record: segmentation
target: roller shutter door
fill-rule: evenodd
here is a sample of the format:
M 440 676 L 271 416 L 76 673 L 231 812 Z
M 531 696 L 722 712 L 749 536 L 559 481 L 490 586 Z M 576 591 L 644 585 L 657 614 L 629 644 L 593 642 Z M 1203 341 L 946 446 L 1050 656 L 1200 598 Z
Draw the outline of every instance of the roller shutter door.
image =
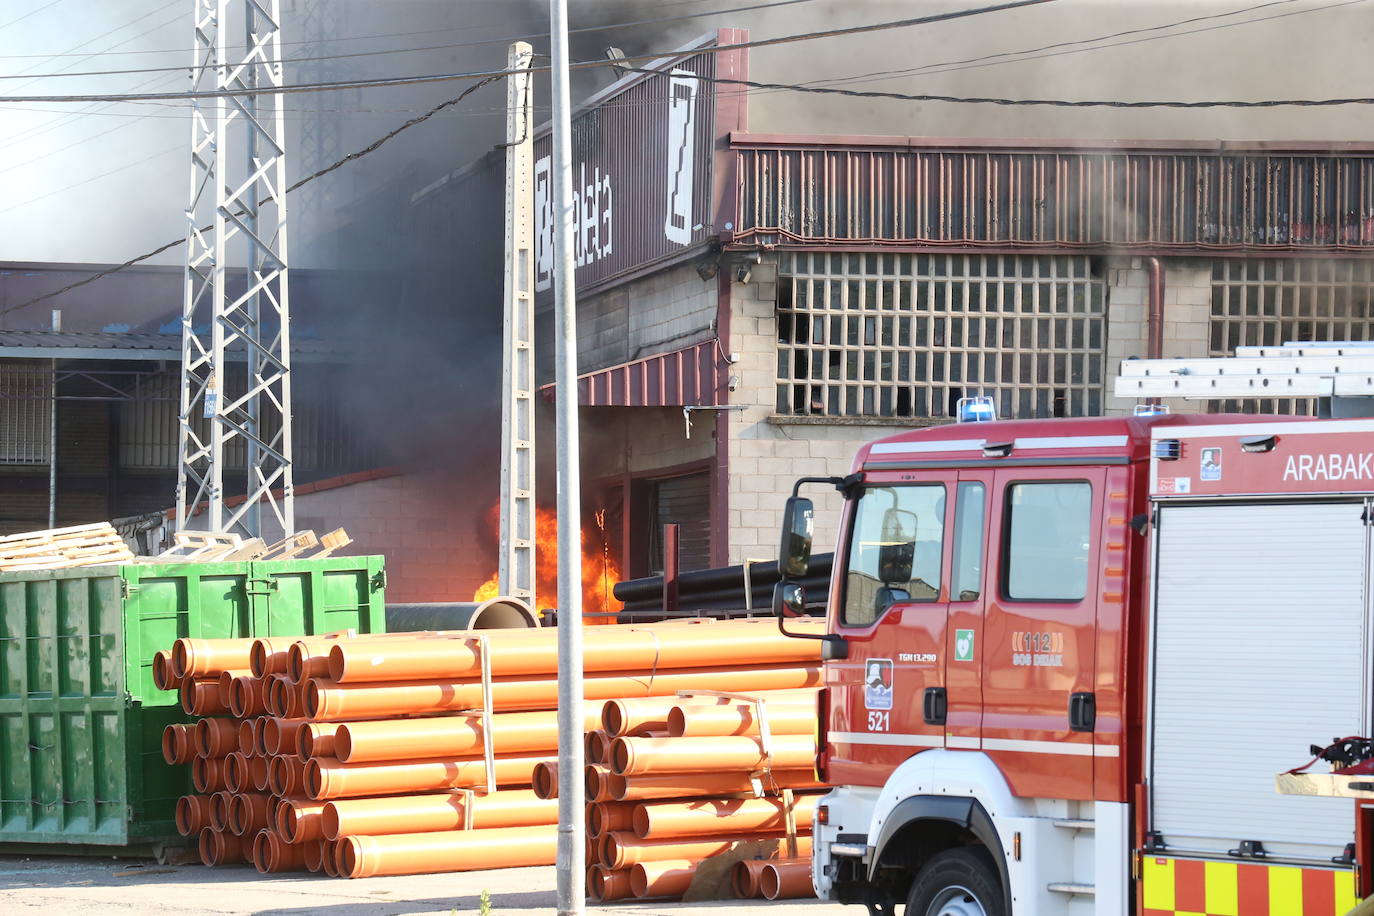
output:
M 659 480 L 654 484 L 651 541 L 652 546 L 651 559 L 656 574 L 663 571 L 663 526 L 667 524 L 679 524 L 679 571 L 706 569 L 710 566 L 710 480 L 707 472 Z
M 1366 530 L 1362 503 L 1165 506 L 1160 512 L 1151 745 L 1151 825 L 1169 848 L 1225 853 L 1244 840 L 1259 840 L 1270 854 L 1322 860 L 1340 854 L 1353 837 L 1352 807 L 1349 800 L 1277 795 L 1273 775 L 1308 760 L 1308 746 L 1342 736 L 1369 733 L 1362 696 L 1365 625 Z

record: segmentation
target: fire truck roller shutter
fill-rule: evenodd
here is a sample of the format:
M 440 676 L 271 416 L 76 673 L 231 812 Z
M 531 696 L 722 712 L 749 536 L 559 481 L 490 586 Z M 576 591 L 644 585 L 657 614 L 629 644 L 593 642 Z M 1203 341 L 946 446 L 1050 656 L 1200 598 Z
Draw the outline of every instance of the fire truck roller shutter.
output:
M 1152 828 L 1171 851 L 1202 851 L 1224 857 L 1243 840 L 1261 841 L 1268 855 L 1327 861 L 1354 838 L 1349 800 L 1276 794 L 1273 775 L 1306 761 L 1310 744 L 1328 742 L 1332 737 L 1370 733 L 1362 700 L 1367 574 L 1366 535 L 1361 502 L 1164 505 L 1159 516 L 1150 771 Z
M 969 797 L 919 795 L 909 797 L 898 803 L 886 817 L 881 830 L 873 845 L 874 850 L 869 866 L 869 881 L 874 879 L 889 844 L 909 826 L 921 821 L 940 821 L 951 822 L 970 831 L 987 850 L 996 864 L 1004 897 L 1004 912 L 1011 913 L 1010 882 L 1003 847 L 991 818 L 981 804 Z

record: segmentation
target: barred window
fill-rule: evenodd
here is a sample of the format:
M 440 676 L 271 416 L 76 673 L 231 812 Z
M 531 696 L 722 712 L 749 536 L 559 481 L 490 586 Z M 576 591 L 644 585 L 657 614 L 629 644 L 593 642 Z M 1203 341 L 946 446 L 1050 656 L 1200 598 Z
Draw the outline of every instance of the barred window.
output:
M 1240 346 L 1278 346 L 1289 341 L 1366 341 L 1374 339 L 1374 260 L 1248 259 L 1217 259 L 1213 264 L 1209 356 L 1232 356 Z M 1281 399 L 1244 399 L 1209 401 L 1208 411 L 1313 415 L 1315 399 L 1285 398 Z
M 50 427 L 52 415 L 50 396 L 51 372 L 47 365 L 7 362 L 0 364 L 0 465 L 46 465 L 49 460 Z
M 992 395 L 1001 417 L 1079 416 L 1101 414 L 1106 330 L 1106 285 L 1086 257 L 1012 256 L 948 254 L 786 253 L 781 260 L 777 304 L 777 413 L 791 415 L 952 418 L 961 396 Z

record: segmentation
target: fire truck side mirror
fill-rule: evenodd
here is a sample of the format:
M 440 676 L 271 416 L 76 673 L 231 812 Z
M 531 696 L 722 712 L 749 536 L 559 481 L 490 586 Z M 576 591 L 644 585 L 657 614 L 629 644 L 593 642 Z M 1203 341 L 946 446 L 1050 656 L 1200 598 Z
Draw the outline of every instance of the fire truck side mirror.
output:
M 806 616 L 806 599 L 804 587 L 799 583 L 780 581 L 774 585 L 772 601 L 772 609 L 775 616 L 781 620 L 790 617 L 794 618 Z
M 806 576 L 812 546 L 814 509 L 812 501 L 804 497 L 794 496 L 787 499 L 783 514 L 782 535 L 779 553 L 779 569 L 782 579 Z

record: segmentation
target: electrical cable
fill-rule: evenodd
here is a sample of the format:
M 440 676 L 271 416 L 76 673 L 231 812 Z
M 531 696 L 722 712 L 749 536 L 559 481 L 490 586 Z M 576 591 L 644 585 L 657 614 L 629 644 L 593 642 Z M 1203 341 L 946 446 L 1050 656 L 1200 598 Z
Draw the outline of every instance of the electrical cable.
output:
M 0 24 L 0 30 L 8 28 L 45 10 L 64 1 L 62 0 L 51 0 L 47 4 L 36 8 L 6 23 Z
M 375 151 L 400 133 L 425 121 L 447 108 L 457 104 L 473 93 L 501 77 L 491 77 L 469 86 L 458 96 L 436 105 L 423 115 L 410 119 L 368 145 L 305 177 L 290 185 L 284 193 L 289 194 L 306 184 L 332 172 L 347 163 L 361 158 Z M 32 306 L 106 277 L 154 257 L 187 242 L 183 236 L 129 260 L 53 291 L 19 304 L 0 309 L 0 316 Z M 205 226 L 199 231 L 208 232 L 213 227 Z
M 289 65 L 397 54 L 403 54 L 510 43 L 515 41 L 546 38 L 548 33 L 533 33 L 522 35 L 425 46 L 376 50 L 298 58 L 284 58 L 282 64 Z M 644 19 L 571 29 L 570 33 L 599 32 L 616 29 L 658 24 L 746 12 L 812 2 L 817 0 L 771 0 L 751 5 L 651 19 Z M 62 78 L 84 76 L 107 76 L 161 72 L 185 72 L 189 65 L 177 66 L 77 72 L 59 72 L 31 75 L 29 79 Z M 399 36 L 433 35 L 434 32 L 395 33 Z M 281 45 L 317 44 L 313 42 L 282 42 Z M 19 74 L 10 75 L 0 74 L 0 80 L 18 78 Z M 331 39 L 336 40 L 362 40 L 364 36 L 354 39 Z M 127 52 L 132 53 L 172 53 L 168 52 Z M 194 53 L 192 48 L 178 53 Z M 370 40 L 383 36 L 365 36 Z M 458 29 L 438 30 L 453 31 Z
M 1105 44 L 1094 44 L 1126 36 L 1161 30 L 1213 19 L 1222 18 L 1295 2 L 1300 0 L 1275 0 L 1260 5 L 1209 16 L 1195 17 L 1171 23 L 1068 42 L 1063 42 L 1021 51 L 1006 52 L 961 60 L 936 63 L 914 68 L 882 71 L 830 80 L 817 80 L 806 85 L 831 85 L 875 82 L 915 75 L 929 75 L 1039 60 L 1070 54 L 1083 53 L 1209 32 L 1368 2 L 1368 0 L 1350 0 L 1314 7 L 1162 35 L 1156 35 Z M 1072 47 L 1077 45 L 1092 45 L 1085 47 Z
M 237 96 L 283 94 L 347 89 L 403 86 L 507 76 L 512 72 L 503 69 L 496 70 L 334 81 L 261 87 L 174 93 L 110 94 L 77 94 L 34 96 L 0 96 L 0 104 L 67 102 L 115 102 L 180 101 Z M 904 19 L 773 37 L 702 48 L 691 53 L 715 53 L 882 31 L 946 21 L 1052 3 L 1057 0 L 1009 0 L 999 4 Z M 616 60 L 616 66 L 625 69 L 622 65 L 683 56 L 681 49 L 632 54 Z M 608 66 L 607 60 L 571 62 L 570 69 L 587 69 Z M 530 73 L 549 72 L 550 66 L 530 67 Z

